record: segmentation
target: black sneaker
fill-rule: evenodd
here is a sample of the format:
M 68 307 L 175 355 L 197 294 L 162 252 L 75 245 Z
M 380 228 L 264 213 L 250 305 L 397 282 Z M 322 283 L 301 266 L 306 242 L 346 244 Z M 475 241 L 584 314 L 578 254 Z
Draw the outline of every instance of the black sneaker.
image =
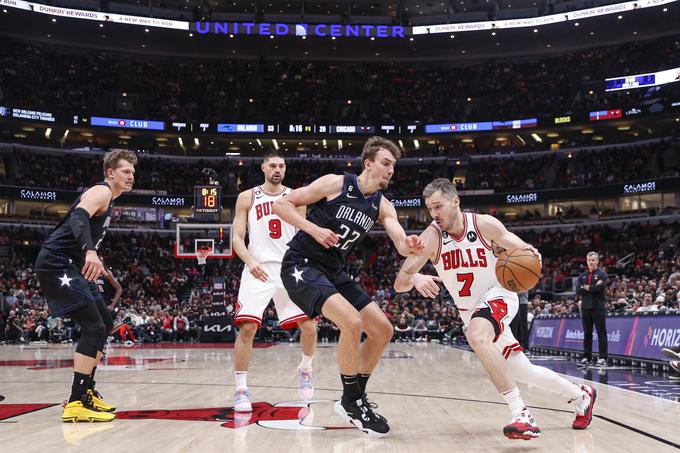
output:
M 363 398 L 355 401 L 344 404 L 341 400 L 335 403 L 334 409 L 336 413 L 354 425 L 362 431 L 372 436 L 381 437 L 386 435 L 390 429 L 384 418 L 373 412 L 369 404 Z
M 672 359 L 679 360 L 680 358 L 680 345 L 672 348 L 663 348 L 661 351 L 663 354 Z
M 368 401 L 366 392 L 364 393 L 361 398 L 364 404 L 365 405 L 375 412 L 373 412 L 376 417 L 386 424 L 387 424 L 387 420 L 382 416 L 376 412 L 374 411 L 379 407 L 376 403 Z

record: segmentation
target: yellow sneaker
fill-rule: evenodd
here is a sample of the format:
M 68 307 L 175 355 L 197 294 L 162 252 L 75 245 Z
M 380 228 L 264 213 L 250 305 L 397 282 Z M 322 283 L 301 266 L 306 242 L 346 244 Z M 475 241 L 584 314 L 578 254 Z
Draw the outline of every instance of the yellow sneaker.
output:
M 77 400 L 65 405 L 62 417 L 62 422 L 109 422 L 115 419 L 115 414 L 101 411 L 96 408 L 88 401 L 88 405 L 79 400 Z
M 88 389 L 87 392 L 92 399 L 93 406 L 97 409 L 104 412 L 115 412 L 116 407 L 110 404 L 103 400 L 102 396 L 96 390 Z

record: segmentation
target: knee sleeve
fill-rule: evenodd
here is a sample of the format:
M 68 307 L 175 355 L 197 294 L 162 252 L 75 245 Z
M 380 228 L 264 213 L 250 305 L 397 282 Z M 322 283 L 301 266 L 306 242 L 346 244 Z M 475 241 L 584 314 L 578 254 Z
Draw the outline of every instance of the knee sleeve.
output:
M 108 337 L 112 332 L 113 325 L 113 321 L 112 316 L 102 299 L 96 299 L 96 306 L 104 324 L 104 332 L 101 337 L 98 347 L 98 351 L 104 352 L 104 348 L 105 348 Z
M 89 303 L 72 312 L 71 317 L 74 321 L 80 325 L 81 331 L 81 336 L 75 351 L 90 358 L 96 358 L 98 349 L 100 345 L 102 337 L 105 333 L 106 328 L 99 312 L 96 307 L 95 303 Z

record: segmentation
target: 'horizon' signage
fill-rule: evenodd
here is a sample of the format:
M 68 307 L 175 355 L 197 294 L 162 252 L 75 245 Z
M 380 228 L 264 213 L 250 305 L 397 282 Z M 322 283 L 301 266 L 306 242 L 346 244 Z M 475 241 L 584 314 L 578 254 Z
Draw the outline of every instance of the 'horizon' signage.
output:
M 230 22 L 205 22 L 197 21 L 194 26 L 197 33 L 204 34 L 281 36 L 292 35 L 303 37 L 309 36 L 326 37 L 351 37 L 374 38 L 405 38 L 405 28 L 401 26 L 375 25 L 365 24 L 298 24 L 276 23 Z

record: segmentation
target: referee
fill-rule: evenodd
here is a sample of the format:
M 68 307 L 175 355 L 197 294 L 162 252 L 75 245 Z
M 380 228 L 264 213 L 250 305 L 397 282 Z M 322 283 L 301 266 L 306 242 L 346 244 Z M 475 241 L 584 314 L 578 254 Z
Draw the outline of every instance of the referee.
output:
M 581 295 L 582 299 L 581 309 L 584 332 L 584 353 L 579 365 L 587 366 L 592 364 L 592 349 L 593 323 L 597 330 L 599 346 L 599 358 L 595 366 L 607 367 L 608 354 L 607 352 L 608 342 L 606 328 L 605 294 L 608 277 L 604 269 L 598 268 L 599 256 L 597 252 L 592 251 L 587 254 L 586 259 L 588 270 L 579 276 L 577 293 Z

